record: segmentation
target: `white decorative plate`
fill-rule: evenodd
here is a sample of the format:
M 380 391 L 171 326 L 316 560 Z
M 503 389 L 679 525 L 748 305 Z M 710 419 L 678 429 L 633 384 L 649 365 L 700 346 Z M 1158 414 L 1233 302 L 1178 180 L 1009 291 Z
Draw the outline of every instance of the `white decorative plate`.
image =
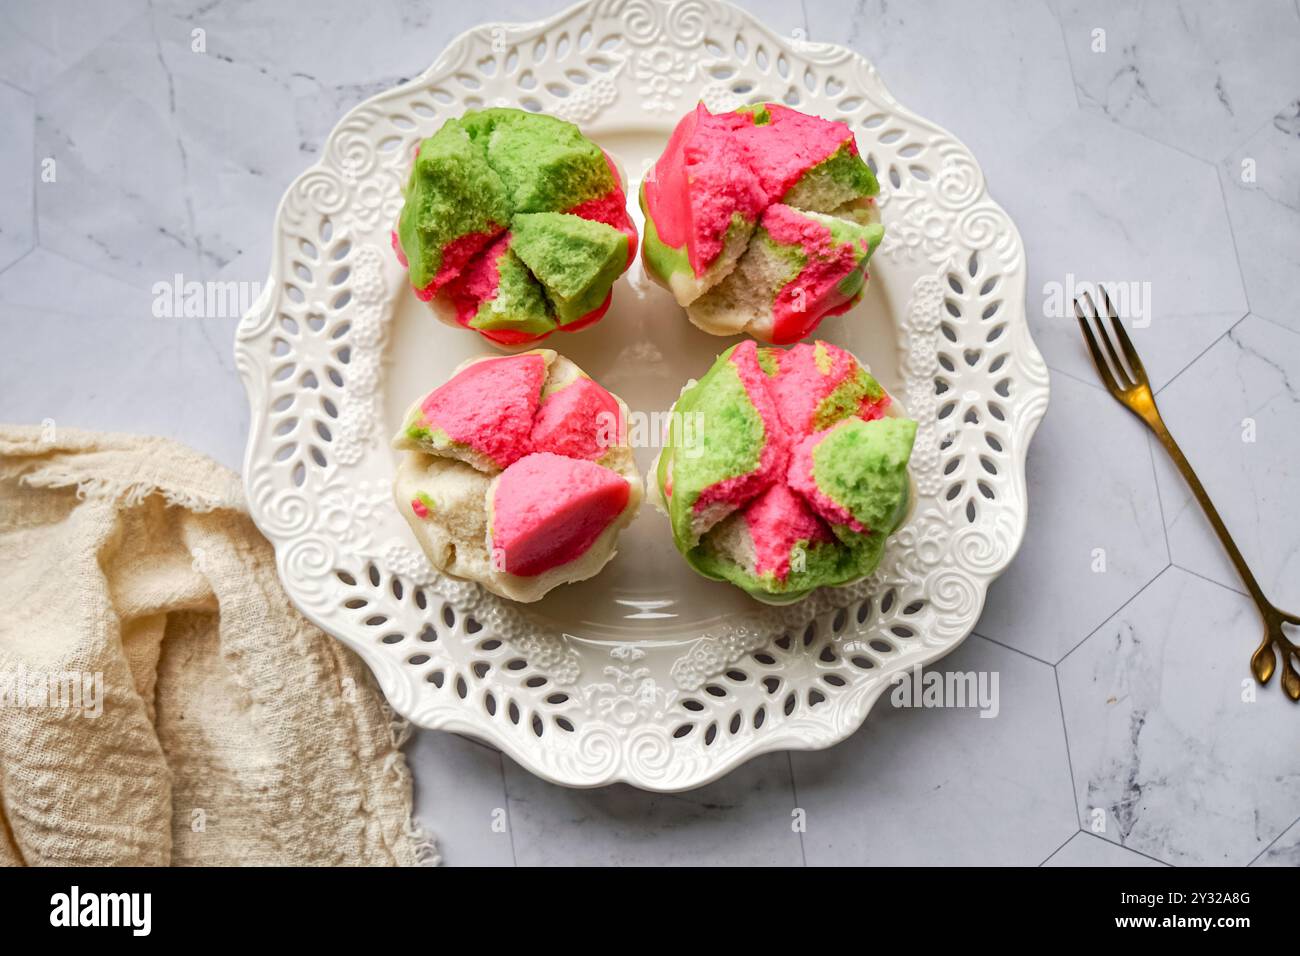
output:
M 423 76 L 354 108 L 330 135 L 320 161 L 297 179 L 281 202 L 268 286 L 237 332 L 236 357 L 253 409 L 244 473 L 252 517 L 275 546 L 285 588 L 305 614 L 365 658 L 395 709 L 418 724 L 482 738 L 545 779 L 579 787 L 623 781 L 652 790 L 681 790 L 706 783 L 760 753 L 831 746 L 855 730 L 894 676 L 951 652 L 977 621 L 989 582 L 1012 560 L 1027 521 L 1024 456 L 1049 399 L 1047 372 L 1025 324 L 1025 260 L 1017 229 L 987 193 L 977 161 L 954 137 L 897 104 L 868 62 L 845 48 L 780 36 L 732 6 L 710 0 L 593 0 L 539 24 L 483 26 L 457 39 Z M 818 334 L 861 356 L 920 424 L 912 465 L 916 505 L 871 580 L 779 609 L 756 604 L 735 588 L 695 576 L 675 553 L 666 520 L 648 505 L 621 538 L 619 555 L 596 579 L 558 589 L 536 605 L 516 605 L 431 570 L 390 498 L 395 459 L 387 443 L 409 401 L 441 382 L 462 359 L 489 349 L 477 336 L 439 324 L 410 291 L 389 244 L 414 143 L 466 109 L 499 104 L 542 110 L 576 122 L 622 162 L 630 177 L 629 197 L 676 122 L 700 98 L 714 111 L 768 99 L 849 123 L 880 179 L 885 241 L 873 260 L 868 296 L 849 314 L 824 322 Z M 618 285 L 609 316 L 589 330 L 548 340 L 630 404 L 635 416 L 666 411 L 687 378 L 700 375 L 728 343 L 693 329 L 669 295 L 646 279 L 638 262 Z M 637 461 L 644 471 L 656 452 L 657 424 L 644 419 Z

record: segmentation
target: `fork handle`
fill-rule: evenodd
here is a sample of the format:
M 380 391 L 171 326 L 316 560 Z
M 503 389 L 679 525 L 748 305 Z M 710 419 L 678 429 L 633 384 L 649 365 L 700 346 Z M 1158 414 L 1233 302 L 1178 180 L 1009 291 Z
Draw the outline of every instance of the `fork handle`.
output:
M 1216 533 L 1248 591 L 1266 620 L 1270 620 L 1277 613 L 1266 597 L 1230 534 L 1207 492 L 1180 448 L 1158 414 L 1153 418 L 1147 418 L 1147 422 L 1170 456 L 1190 488 Z

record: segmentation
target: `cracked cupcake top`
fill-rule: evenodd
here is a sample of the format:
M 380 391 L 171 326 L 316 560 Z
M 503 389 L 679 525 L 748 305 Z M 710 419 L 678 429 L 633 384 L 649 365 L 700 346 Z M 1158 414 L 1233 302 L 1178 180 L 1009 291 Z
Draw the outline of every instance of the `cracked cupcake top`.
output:
M 776 104 L 748 107 L 728 113 L 711 114 L 702 104 L 680 121 L 666 148 L 641 186 L 640 201 L 647 220 L 642 252 L 648 274 L 671 290 L 694 324 L 713 334 L 727 335 L 745 331 L 763 340 L 784 345 L 810 334 L 824 317 L 843 313 L 859 299 L 865 286 L 867 261 L 884 236 L 873 198 L 879 190 L 874 174 L 860 156 L 850 128 Z
M 643 490 L 626 439 L 627 409 L 623 403 L 554 351 L 542 349 L 507 357 L 490 357 L 467 362 L 444 384 L 410 406 L 393 447 L 406 452 L 394 484 L 397 503 L 433 564 L 441 570 L 477 581 L 495 593 L 520 601 L 535 601 L 557 584 L 591 577 L 613 557 L 617 534 L 635 515 Z
M 885 540 L 903 518 L 909 498 L 907 467 L 917 424 L 909 419 L 886 416 L 890 397 L 851 354 L 822 341 L 786 349 L 760 348 L 748 340 L 722 353 L 706 375 L 685 389 L 673 409 L 668 443 L 656 466 L 656 482 L 678 548 L 695 569 L 706 576 L 732 582 L 763 601 L 795 601 L 819 586 L 845 584 L 869 575 L 880 559 Z

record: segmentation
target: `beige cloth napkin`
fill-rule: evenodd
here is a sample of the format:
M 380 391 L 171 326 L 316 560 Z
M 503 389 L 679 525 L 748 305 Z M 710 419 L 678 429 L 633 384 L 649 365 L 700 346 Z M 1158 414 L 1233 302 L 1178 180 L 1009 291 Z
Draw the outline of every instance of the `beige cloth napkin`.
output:
M 0 425 L 0 864 L 173 865 L 409 865 L 438 861 L 433 843 L 411 821 L 411 781 L 400 747 L 408 729 L 394 719 L 361 660 L 302 618 L 281 591 L 272 550 L 247 516 L 239 477 L 203 456 L 164 439 Z

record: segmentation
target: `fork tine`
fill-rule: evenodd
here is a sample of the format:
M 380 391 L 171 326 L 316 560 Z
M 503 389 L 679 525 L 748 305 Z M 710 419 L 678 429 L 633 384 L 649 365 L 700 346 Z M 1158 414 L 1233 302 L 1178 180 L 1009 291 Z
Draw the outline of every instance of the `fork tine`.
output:
M 1080 300 L 1076 298 L 1074 305 L 1080 328 L 1099 375 L 1102 379 L 1105 386 L 1112 394 L 1117 394 L 1120 390 L 1108 365 L 1095 339 L 1095 334 L 1080 304 Z
M 1126 330 L 1109 298 L 1103 285 L 1101 291 L 1109 317 L 1117 339 L 1126 359 L 1133 378 L 1140 384 L 1145 383 L 1148 379 L 1144 366 Z
M 1103 342 L 1113 364 L 1113 369 L 1115 377 L 1121 388 L 1125 390 L 1133 385 L 1128 378 L 1127 370 L 1121 359 L 1110 337 L 1106 331 L 1105 325 L 1092 300 L 1089 292 L 1085 291 L 1084 295 L 1089 301 L 1097 327 L 1098 336 Z

